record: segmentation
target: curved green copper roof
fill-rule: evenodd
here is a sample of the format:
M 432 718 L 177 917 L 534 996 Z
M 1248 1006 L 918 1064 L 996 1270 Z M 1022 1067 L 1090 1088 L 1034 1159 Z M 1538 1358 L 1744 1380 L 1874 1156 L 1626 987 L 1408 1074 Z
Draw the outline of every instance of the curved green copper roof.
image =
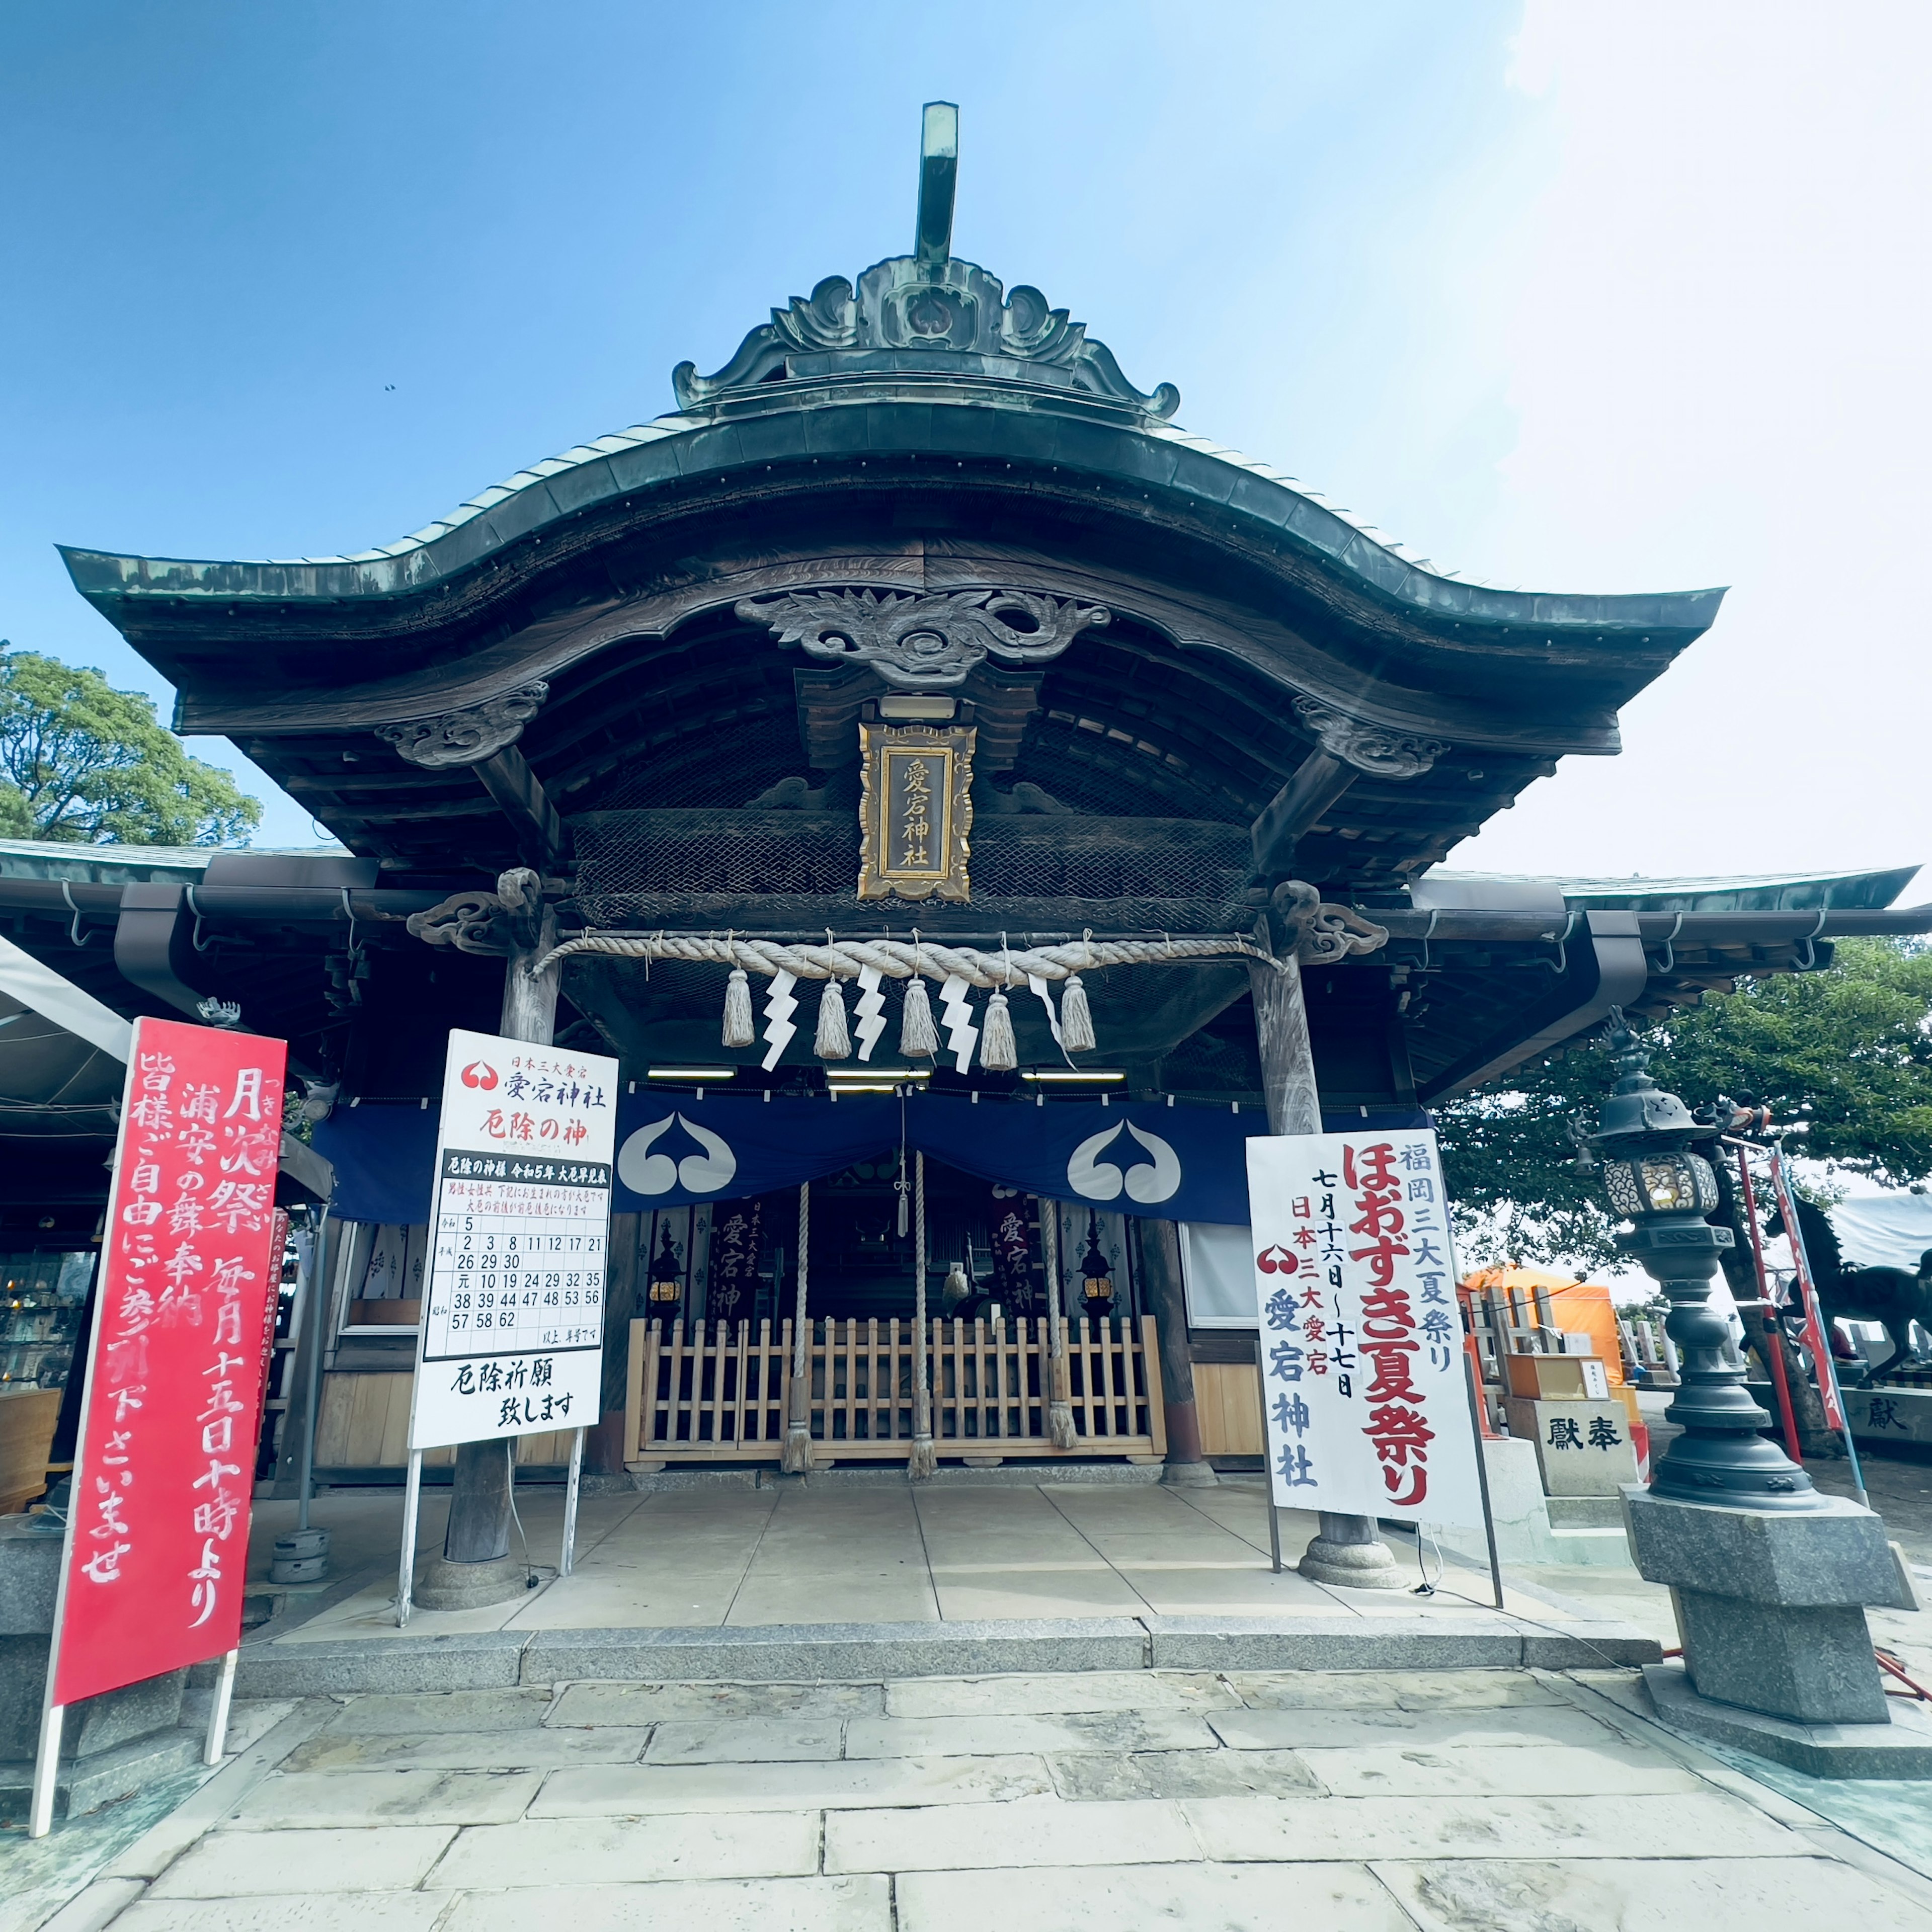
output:
M 682 411 L 599 437 L 518 472 L 404 538 L 350 555 L 228 561 L 142 557 L 62 546 L 76 587 L 98 604 L 128 598 L 361 602 L 422 596 L 590 512 L 699 480 L 793 464 L 862 464 L 868 453 L 1089 475 L 1199 517 L 1225 518 L 1253 537 L 1283 538 L 1341 582 L 1412 618 L 1532 628 L 1700 632 L 1714 620 L 1722 590 L 1605 597 L 1502 590 L 1424 567 L 1384 533 L 1274 467 L 1166 420 L 1180 399 L 1170 384 L 1145 394 L 1126 380 L 1109 352 L 1030 287 L 1010 292 L 974 263 L 896 257 L 874 266 L 854 285 L 832 277 L 752 331 L 724 369 L 704 378 L 687 362 L 674 373 Z

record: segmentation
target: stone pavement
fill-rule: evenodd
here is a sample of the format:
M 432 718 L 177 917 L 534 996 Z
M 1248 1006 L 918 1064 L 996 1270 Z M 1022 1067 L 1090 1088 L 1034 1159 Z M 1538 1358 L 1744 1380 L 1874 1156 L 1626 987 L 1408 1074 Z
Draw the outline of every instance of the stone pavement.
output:
M 580 1508 L 575 1574 L 556 1577 L 562 1503 L 556 1489 L 523 1492 L 518 1507 L 540 1587 L 512 1601 L 477 1611 L 414 1613 L 406 1634 L 416 1640 L 495 1633 L 748 1629 L 798 1625 L 928 1625 L 1024 1621 L 1209 1618 L 1310 1619 L 1340 1631 L 1390 1619 L 1493 1614 L 1487 1572 L 1450 1556 L 1436 1597 L 1328 1588 L 1292 1568 L 1317 1527 L 1312 1513 L 1281 1512 L 1285 1572 L 1271 1572 L 1264 1496 L 1258 1474 L 1197 1490 L 1144 1483 L 1031 1481 L 1012 1470 L 1001 1480 L 908 1484 L 898 1472 L 790 1478 L 586 1496 Z M 395 1637 L 395 1548 L 400 1531 L 400 1498 L 325 1495 L 314 1506 L 316 1523 L 343 1527 L 332 1587 L 294 1594 L 265 1642 L 298 1646 Z M 1533 1624 L 1566 1625 L 1600 1615 L 1527 1592 L 1508 1607 Z M 254 1553 L 260 1565 L 292 1506 L 257 1508 Z M 425 1512 L 419 1550 L 440 1547 L 442 1506 Z M 1390 1539 L 1422 1580 L 1413 1538 Z M 1432 1548 L 1423 1552 L 1431 1578 L 1443 1561 Z
M 1866 1932 L 1932 1932 L 1932 1804 L 1842 1831 L 1806 1805 L 1659 1730 L 1638 1713 L 1632 1672 L 1442 1670 L 1424 1672 L 1129 1672 L 800 1684 L 572 1682 L 547 1689 L 316 1697 L 242 1719 L 279 1718 L 265 1737 L 110 1862 L 48 1922 L 46 1932 L 516 1932 L 554 1923 L 589 1932 L 694 1925 L 719 1932 L 933 1932 L 1011 1924 L 1241 1932 L 1756 1932 L 1844 1924 Z M 45 1918 L 11 1912 L 9 1932 Z

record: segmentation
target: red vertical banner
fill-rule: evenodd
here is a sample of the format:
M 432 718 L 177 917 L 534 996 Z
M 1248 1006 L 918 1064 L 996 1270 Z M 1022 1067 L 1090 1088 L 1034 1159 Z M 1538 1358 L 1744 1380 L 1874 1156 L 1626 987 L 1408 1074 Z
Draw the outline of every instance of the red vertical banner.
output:
M 1807 1347 L 1812 1356 L 1814 1375 L 1828 1426 L 1842 1432 L 1847 1425 L 1836 1381 L 1829 1328 L 1823 1318 L 1796 1210 L 1795 1201 L 1781 1154 L 1774 1148 L 1772 1157 L 1772 1176 L 1780 1215 L 1790 1246 L 1804 1318 L 1804 1334 Z
M 279 1160 L 286 1043 L 171 1021 L 142 1018 L 134 1030 L 108 1213 L 62 1587 L 52 1702 L 61 1705 L 225 1654 L 238 1643 L 256 1450 L 281 1270 L 274 1192 Z

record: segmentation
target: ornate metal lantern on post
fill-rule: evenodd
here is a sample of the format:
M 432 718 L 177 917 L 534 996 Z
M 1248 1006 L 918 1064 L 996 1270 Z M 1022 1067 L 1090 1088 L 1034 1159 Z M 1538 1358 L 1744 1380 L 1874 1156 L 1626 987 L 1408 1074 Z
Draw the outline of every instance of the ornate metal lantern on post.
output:
M 1712 1278 L 1733 1234 L 1705 1219 L 1720 1202 L 1716 1174 L 1690 1144 L 1708 1136 L 1676 1095 L 1659 1090 L 1647 1072 L 1648 1053 L 1619 1010 L 1611 1009 L 1609 1039 L 1618 1076 L 1596 1132 L 1577 1136 L 1586 1162 L 1600 1164 L 1612 1210 L 1634 1225 L 1616 1241 L 1661 1287 L 1672 1304 L 1665 1328 L 1682 1358 L 1682 1384 L 1666 1414 L 1682 1430 L 1655 1466 L 1650 1486 L 1624 1489 L 1625 1517 L 1637 1568 L 1647 1580 L 1672 1586 L 1684 1661 L 1646 1666 L 1646 1682 L 1666 1721 L 1826 1776 L 1921 1776 L 1932 1773 L 1932 1722 L 1895 1718 L 1874 1660 L 1864 1606 L 1919 1607 L 1908 1574 L 1875 1514 L 1846 1499 L 1822 1494 L 1767 1434 L 1772 1419 L 1747 1392 L 1745 1369 L 1728 1358 L 1729 1323 L 1708 1304 Z

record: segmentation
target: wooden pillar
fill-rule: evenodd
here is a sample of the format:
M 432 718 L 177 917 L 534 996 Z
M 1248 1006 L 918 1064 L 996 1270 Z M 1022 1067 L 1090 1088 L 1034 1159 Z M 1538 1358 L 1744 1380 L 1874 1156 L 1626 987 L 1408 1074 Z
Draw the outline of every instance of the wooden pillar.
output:
M 443 1552 L 442 1565 L 502 1564 L 508 1553 L 512 1517 L 510 1459 L 515 1445 L 514 1438 L 459 1444 L 452 1478 L 452 1492 Z M 504 992 L 500 1032 L 503 1037 L 547 1046 L 553 1042 L 560 968 L 554 964 L 541 975 L 530 976 L 527 965 L 556 944 L 554 911 L 530 902 L 542 888 L 534 873 L 506 874 L 498 889 L 512 914 L 520 903 L 529 906 L 530 917 L 517 923 L 518 937 L 506 962 Z M 462 1590 L 466 1608 L 511 1599 L 526 1587 L 521 1574 L 497 1580 L 451 1578 L 434 1564 L 425 1565 L 417 1582 L 416 1598 L 427 1606 L 439 1607 L 453 1587 Z
M 1276 1135 L 1318 1133 L 1322 1129 L 1319 1099 L 1299 962 L 1289 952 L 1280 965 L 1251 960 L 1250 970 L 1263 1085 L 1270 1132 Z M 1379 1539 L 1374 1517 L 1323 1511 L 1319 1530 L 1298 1564 L 1300 1573 L 1319 1582 L 1358 1588 L 1402 1588 L 1406 1582 L 1390 1551 Z M 1257 1336 L 1257 1371 L 1262 1371 L 1261 1348 Z
M 1140 1238 L 1140 1280 L 1148 1311 L 1155 1316 L 1159 1345 L 1167 1442 L 1166 1481 L 1187 1484 L 1209 1484 L 1217 1480 L 1202 1450 L 1193 1382 L 1178 1229 L 1171 1220 L 1143 1220 L 1136 1222 Z
M 611 1216 L 606 1272 L 602 1381 L 599 1419 L 586 1444 L 590 1467 L 602 1474 L 623 1474 L 623 1431 L 628 1389 L 630 1328 L 637 1313 L 637 1289 L 644 1266 L 640 1252 L 645 1217 L 633 1213 Z

